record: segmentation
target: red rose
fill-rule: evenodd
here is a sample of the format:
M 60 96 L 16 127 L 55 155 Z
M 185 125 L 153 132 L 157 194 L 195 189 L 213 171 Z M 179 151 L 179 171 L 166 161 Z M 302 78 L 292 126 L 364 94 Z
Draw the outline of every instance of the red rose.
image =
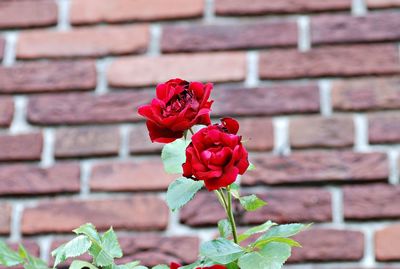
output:
M 212 265 L 214 266 L 206 267 L 199 267 L 195 269 L 226 269 L 226 267 L 222 265 Z M 170 268 L 171 269 L 179 269 L 177 268 L 181 267 L 181 265 L 176 263 L 171 263 Z
M 202 129 L 192 136 L 192 141 L 186 150 L 186 161 L 183 165 L 183 176 L 197 180 L 203 180 L 207 189 L 210 191 L 225 187 L 233 183 L 239 174 L 242 175 L 247 169 L 249 165 L 248 158 L 248 154 L 246 150 L 242 145 L 241 140 L 241 136 L 236 135 L 240 126 L 237 121 L 231 118 L 226 118 L 221 120 L 222 124 L 217 124 L 206 127 Z
M 203 84 L 199 82 L 189 82 L 179 79 L 173 79 L 157 86 L 156 91 L 156 96 L 150 104 L 139 107 L 138 113 L 148 119 L 146 123 L 150 137 L 153 142 L 168 143 L 172 142 L 177 139 L 182 137 L 185 131 L 197 124 L 210 125 L 211 123 L 209 114 L 211 110 L 212 101 L 208 100 L 210 96 L 212 88 L 212 84 Z

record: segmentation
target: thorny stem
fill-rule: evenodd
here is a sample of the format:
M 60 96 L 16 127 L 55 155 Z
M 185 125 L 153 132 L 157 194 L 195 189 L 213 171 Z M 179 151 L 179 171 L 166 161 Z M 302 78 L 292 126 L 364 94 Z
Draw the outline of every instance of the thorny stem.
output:
M 225 195 L 222 189 L 217 190 L 216 193 L 227 214 L 231 227 L 234 241 L 237 245 L 238 241 L 237 230 L 235 221 L 232 208 L 232 196 L 230 192 L 230 188 L 228 185 L 227 190 L 227 198 Z

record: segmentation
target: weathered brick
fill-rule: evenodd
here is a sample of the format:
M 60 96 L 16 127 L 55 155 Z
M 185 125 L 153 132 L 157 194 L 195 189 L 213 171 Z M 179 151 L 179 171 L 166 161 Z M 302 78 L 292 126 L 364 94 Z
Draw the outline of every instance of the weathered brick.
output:
M 2 96 L 0 100 L 0 127 L 6 127 L 10 126 L 11 122 L 13 118 L 14 110 L 14 106 L 13 99 L 10 97 L 4 97 Z
M 354 137 L 354 127 L 352 118 L 345 116 L 338 116 L 323 118 L 325 117 L 313 116 L 307 117 L 297 117 L 290 120 L 290 143 L 293 148 L 303 148 L 316 147 L 321 148 L 344 147 L 349 147 L 353 145 Z
M 138 106 L 150 102 L 154 95 L 154 91 L 135 91 L 133 92 L 126 92 L 114 93 L 97 96 L 86 94 L 80 94 L 46 95 L 32 97 L 29 101 L 28 106 L 28 119 L 31 123 L 38 124 L 71 124 L 102 123 L 127 122 L 140 120 L 142 119 L 137 113 Z
M 395 143 L 400 142 L 400 116 L 396 113 L 390 113 L 388 114 L 374 114 L 368 116 L 368 125 L 369 131 L 368 129 L 369 142 L 373 144 L 380 143 Z
M 38 160 L 41 158 L 41 154 L 43 145 L 43 141 L 42 134 L 38 133 L 29 133 L 31 134 L 9 135 L 0 135 L 0 161 L 19 161 Z
M 400 207 L 398 206 L 400 202 L 400 188 L 396 186 L 381 184 L 373 184 L 375 185 L 346 187 L 344 190 L 344 215 L 346 219 L 351 220 L 381 219 L 385 219 L 400 218 Z
M 203 51 L 216 50 L 239 49 L 287 46 L 297 46 L 297 26 L 295 22 L 260 22 L 249 24 L 204 25 L 173 25 L 164 27 L 162 36 L 161 47 L 163 52 L 182 52 Z
M 96 69 L 94 61 L 69 61 L 47 62 L 36 62 L 22 63 L 9 67 L 0 67 L 0 93 L 21 93 L 44 92 L 54 92 L 76 90 L 93 90 L 96 86 Z
M 348 77 L 366 75 L 391 75 L 400 73 L 400 61 L 398 55 L 398 47 L 386 44 L 380 45 L 372 45 L 329 46 L 313 49 L 307 52 L 300 52 L 296 50 L 287 50 L 279 49 L 271 50 L 262 54 L 260 58 L 259 71 L 261 78 L 268 79 L 283 79 L 309 77 L 328 77 L 343 76 Z
M 389 8 L 393 8 L 400 7 L 400 0 L 366 0 L 367 7 L 373 9 Z
M 294 238 L 301 243 L 303 247 L 301 248 L 294 248 L 289 262 L 293 262 L 297 263 L 302 262 L 322 262 L 345 261 L 356 261 L 361 260 L 364 255 L 364 237 L 362 232 L 354 231 L 331 229 L 324 229 L 321 228 L 317 229 L 313 229 L 301 233 Z
M 166 174 L 161 161 L 160 161 L 158 157 L 139 161 L 119 163 L 102 163 L 94 166 L 92 172 L 90 183 L 90 187 L 95 191 L 137 191 L 160 190 L 166 190 L 169 184 L 176 179 L 176 175 Z
M 223 52 L 219 53 L 205 53 L 189 55 L 185 54 L 167 55 L 156 57 L 141 56 L 121 58 L 113 62 L 109 67 L 107 76 L 110 86 L 126 88 L 133 87 L 139 87 L 153 85 L 166 81 L 174 77 L 180 77 L 190 81 L 217 82 L 222 82 L 241 81 L 245 79 L 246 73 L 246 58 L 244 53 L 240 52 Z
M 11 221 L 11 206 L 8 204 L 0 204 L 0 234 L 3 235 L 7 235 L 10 233 Z
M 103 156 L 108 156 L 117 155 L 119 151 L 120 141 L 120 137 L 119 130 L 114 127 L 87 127 L 73 128 L 69 127 L 57 130 L 56 134 L 55 155 L 58 158 L 80 157 Z
M 288 156 L 274 156 L 266 154 L 250 158 L 258 169 L 248 172 L 242 179 L 242 184 L 246 185 L 265 184 L 286 184 L 290 183 L 331 182 L 351 183 L 358 182 L 387 181 L 388 175 L 388 166 L 386 154 L 380 153 L 356 153 L 348 151 L 340 151 L 336 152 L 326 151 L 310 151 L 308 152 L 296 152 Z
M 275 86 L 260 88 L 245 89 L 245 88 L 215 88 L 212 95 L 215 102 L 213 106 L 213 114 L 220 116 L 232 116 L 237 115 L 241 116 L 248 115 L 252 116 L 261 115 L 270 115 L 319 112 L 319 92 L 317 86 L 313 85 L 303 86 L 284 85 L 280 86 Z
M 332 89 L 332 101 L 334 109 L 340 111 L 348 111 L 371 110 L 394 109 L 400 108 L 400 78 L 386 78 L 382 79 L 342 80 L 333 82 Z
M 149 266 L 154 266 L 158 264 L 168 264 L 172 261 L 179 262 L 183 264 L 188 264 L 193 262 L 197 259 L 199 243 L 199 239 L 197 237 L 185 236 L 174 236 L 169 237 L 152 234 L 141 234 L 143 235 L 131 236 L 121 236 L 118 238 L 124 254 L 124 257 L 119 260 L 119 262 L 124 263 L 130 262 L 134 260 L 140 260 L 142 265 Z M 52 250 L 64 243 L 64 240 L 55 240 L 52 245 Z M 90 261 L 91 257 L 89 255 L 85 255 L 78 258 L 81 259 Z M 65 263 L 62 265 L 67 265 L 70 263 Z
M 330 221 L 332 216 L 331 207 L 331 197 L 328 191 L 310 188 L 308 189 L 300 188 L 298 189 L 277 189 L 258 193 L 258 196 L 268 202 L 268 206 L 262 208 L 254 212 L 247 212 L 239 219 L 239 223 L 244 225 L 264 223 L 268 218 L 280 223 L 297 222 L 305 222 L 310 221 L 317 222 Z M 219 220 L 225 218 L 225 213 L 214 194 L 206 192 L 201 192 L 186 206 L 181 210 L 180 221 L 190 226 L 208 226 L 216 224 Z
M 303 13 L 320 12 L 331 11 L 350 10 L 351 6 L 351 0 L 332 0 L 328 1 L 310 0 L 285 0 L 275 1 L 253 0 L 251 4 L 246 3 L 245 1 L 237 0 L 216 0 L 216 13 L 219 15 L 254 15 L 294 13 Z
M 5 44 L 5 40 L 2 38 L 0 38 L 0 60 L 2 60 L 4 55 Z
M 274 145 L 274 132 L 271 118 L 239 118 L 240 127 L 239 134 L 243 137 L 242 140 L 247 150 L 256 151 L 265 151 L 272 150 Z
M 396 261 L 400 260 L 400 253 L 397 251 L 400 247 L 400 225 L 399 224 L 395 225 L 392 225 L 380 230 L 375 233 L 375 253 L 377 261 Z
M 334 44 L 341 43 L 364 42 L 389 41 L 396 41 L 400 39 L 400 13 L 396 12 L 374 13 L 361 17 L 356 17 L 348 15 L 341 15 L 331 16 L 325 15 L 312 18 L 311 23 L 311 28 L 312 44 Z
M 25 28 L 56 25 L 57 21 L 57 17 L 58 11 L 55 1 L 51 0 L 21 0 L 17 1 L 13 0 L 3 0 L 0 4 L 0 14 L 4 14 L 0 18 L 0 29 L 9 28 Z
M 142 53 L 147 49 L 149 41 L 149 30 L 147 26 L 143 25 L 130 25 L 128 26 L 117 26 L 81 28 L 76 29 L 65 32 L 61 32 L 38 30 L 21 33 L 17 46 L 17 58 L 22 59 L 50 58 L 77 57 L 97 57 L 111 55 L 121 55 L 135 53 Z
M 146 21 L 163 20 L 199 17 L 203 14 L 203 0 L 193 0 L 189 2 L 185 0 L 173 0 L 166 2 L 163 0 L 141 0 L 137 1 L 125 0 L 115 0 L 111 1 L 107 0 L 73 0 L 71 4 L 71 15 L 70 17 L 72 24 L 78 25 L 85 24 L 91 24 L 103 22 L 112 23 L 132 21 Z
M 163 144 L 159 143 L 152 143 L 149 137 L 148 130 L 145 124 L 143 123 L 139 123 L 134 125 L 133 125 L 130 133 L 130 137 L 129 148 L 131 153 L 160 153 L 163 146 Z
M 72 164 L 57 164 L 49 168 L 42 168 L 32 165 L 24 165 L 20 164 L 16 165 L 0 166 L 0 196 L 31 195 L 53 194 L 58 193 L 68 193 L 79 192 L 80 188 L 80 170 L 79 165 L 70 163 Z
M 28 235 L 46 233 L 62 233 L 69 232 L 73 229 L 85 223 L 90 222 L 94 224 L 99 230 L 104 230 L 112 226 L 116 229 L 145 231 L 150 230 L 164 230 L 168 223 L 168 209 L 165 203 L 157 197 L 152 195 L 137 195 L 130 198 L 124 198 L 118 199 L 78 201 L 65 199 L 40 202 L 39 204 L 34 207 L 25 209 L 22 218 L 22 233 Z

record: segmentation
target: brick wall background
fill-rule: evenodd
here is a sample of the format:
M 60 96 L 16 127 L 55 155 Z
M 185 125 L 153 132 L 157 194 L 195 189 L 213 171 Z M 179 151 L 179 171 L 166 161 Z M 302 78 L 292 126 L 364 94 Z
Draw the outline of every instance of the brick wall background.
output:
M 298 237 L 304 248 L 295 250 L 287 268 L 400 268 L 400 189 L 399 174 L 400 128 L 400 0 L 168 0 L 0 0 L 0 7 L 0 158 L 0 238 L 15 242 L 23 240 L 33 252 L 49 260 L 49 251 L 68 238 L 70 230 L 89 220 L 103 230 L 112 224 L 119 232 L 128 259 L 138 258 L 149 264 L 175 260 L 190 262 L 195 259 L 199 240 L 212 238 L 216 231 L 211 226 L 224 215 L 210 194 L 203 192 L 179 213 L 169 213 L 164 201 L 164 191 L 173 178 L 163 173 L 159 157 L 160 146 L 150 144 L 142 120 L 135 112 L 138 105 L 150 101 L 155 84 L 176 76 L 191 80 L 216 82 L 214 116 L 230 115 L 239 117 L 247 144 L 257 169 L 240 179 L 245 191 L 256 191 L 270 203 L 261 212 L 244 214 L 239 221 L 243 227 L 270 219 L 280 222 L 315 222 L 314 228 Z

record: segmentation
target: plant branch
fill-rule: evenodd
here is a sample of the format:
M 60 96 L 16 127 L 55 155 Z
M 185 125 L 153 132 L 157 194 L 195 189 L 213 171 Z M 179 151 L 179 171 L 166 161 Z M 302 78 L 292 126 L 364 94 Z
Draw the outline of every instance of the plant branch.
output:
M 224 208 L 228 218 L 228 220 L 231 226 L 233 238 L 235 243 L 238 243 L 237 230 L 235 221 L 232 208 L 232 197 L 228 186 L 227 189 L 227 198 L 222 189 L 220 189 L 215 192 L 222 205 Z

